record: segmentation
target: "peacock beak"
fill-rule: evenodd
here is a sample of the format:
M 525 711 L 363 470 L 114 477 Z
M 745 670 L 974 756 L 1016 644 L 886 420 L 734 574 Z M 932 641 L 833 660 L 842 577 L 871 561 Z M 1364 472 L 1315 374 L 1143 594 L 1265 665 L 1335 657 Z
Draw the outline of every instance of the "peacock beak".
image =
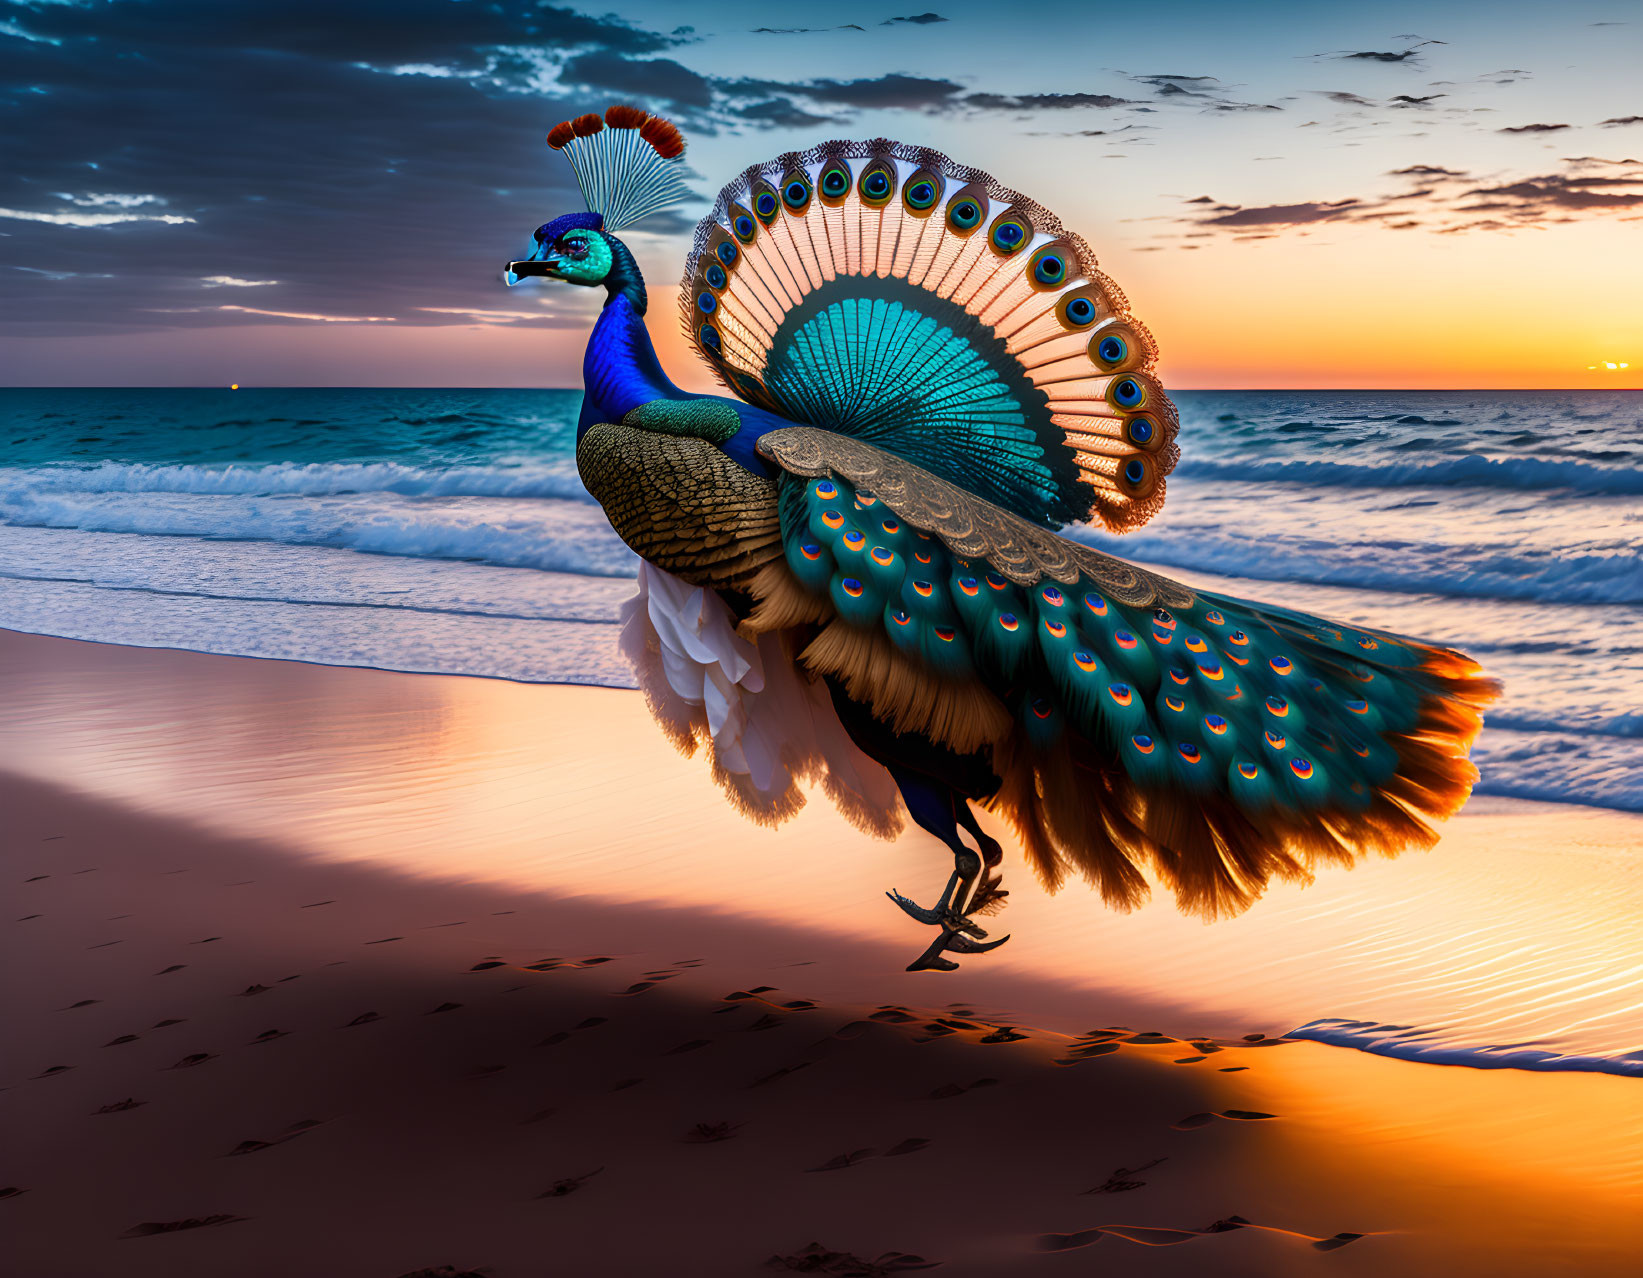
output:
M 527 259 L 520 261 L 511 261 L 506 264 L 503 277 L 505 284 L 511 287 L 524 278 L 532 277 L 545 278 L 559 278 L 559 267 L 564 259 L 539 241 Z
M 559 278 L 559 270 L 562 260 L 558 255 L 549 255 L 543 258 L 508 262 L 505 267 L 504 282 L 511 287 L 524 278 L 532 277 L 547 278 Z

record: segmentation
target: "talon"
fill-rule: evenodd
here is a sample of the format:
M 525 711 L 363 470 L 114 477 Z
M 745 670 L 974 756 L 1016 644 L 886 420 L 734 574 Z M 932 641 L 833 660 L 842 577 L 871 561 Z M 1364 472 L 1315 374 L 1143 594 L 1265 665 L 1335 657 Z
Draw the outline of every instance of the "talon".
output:
M 892 889 L 885 894 L 907 914 L 918 922 L 933 926 L 942 923 L 943 917 L 940 912 L 923 907 Z
M 960 933 L 944 933 L 945 941 L 943 948 L 953 953 L 974 954 L 983 953 L 998 948 L 1010 939 L 1010 934 L 991 941 L 978 941 Z
M 959 964 L 941 956 L 943 950 L 957 948 L 952 944 L 957 934 L 950 929 L 945 928 L 942 932 L 921 955 L 905 969 L 910 972 L 930 970 L 947 971 L 957 970 Z

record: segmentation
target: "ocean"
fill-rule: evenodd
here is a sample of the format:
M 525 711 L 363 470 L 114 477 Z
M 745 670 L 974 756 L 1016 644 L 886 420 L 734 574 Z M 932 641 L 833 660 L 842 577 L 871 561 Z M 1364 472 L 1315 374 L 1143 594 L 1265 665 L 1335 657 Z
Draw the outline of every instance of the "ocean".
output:
M 616 619 L 636 565 L 579 483 L 573 457 L 579 391 L 304 389 L 0 389 L 0 627 L 83 639 L 392 669 L 611 686 L 632 683 L 615 645 Z M 1283 392 L 1179 392 L 1182 456 L 1162 515 L 1123 539 L 1080 528 L 1071 535 L 1111 552 L 1218 590 L 1447 643 L 1475 655 L 1506 687 L 1477 746 L 1481 793 L 1643 811 L 1643 392 Z

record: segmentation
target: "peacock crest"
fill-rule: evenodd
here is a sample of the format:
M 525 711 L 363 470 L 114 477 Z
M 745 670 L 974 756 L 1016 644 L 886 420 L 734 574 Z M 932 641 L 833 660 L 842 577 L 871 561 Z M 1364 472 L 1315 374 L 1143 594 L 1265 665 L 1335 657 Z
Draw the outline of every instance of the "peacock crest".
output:
M 683 176 L 684 137 L 673 123 L 631 105 L 617 104 L 608 108 L 603 116 L 591 112 L 557 124 L 547 135 L 547 145 L 563 154 L 572 168 L 588 210 L 601 216 L 603 228 L 613 233 L 690 197 Z

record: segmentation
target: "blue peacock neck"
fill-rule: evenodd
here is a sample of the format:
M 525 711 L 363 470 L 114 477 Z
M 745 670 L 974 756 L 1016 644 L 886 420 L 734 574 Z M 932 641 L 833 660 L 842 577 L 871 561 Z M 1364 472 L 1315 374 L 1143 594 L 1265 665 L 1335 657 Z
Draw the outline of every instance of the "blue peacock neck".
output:
M 604 237 L 612 252 L 612 265 L 603 282 L 607 291 L 607 307 L 619 297 L 625 298 L 639 316 L 644 316 L 648 303 L 647 295 L 642 277 L 633 255 L 626 245 L 614 236 L 607 233 Z
M 663 371 L 643 320 L 648 301 L 642 278 L 630 250 L 613 236 L 607 236 L 614 260 L 604 282 L 609 297 L 590 335 L 585 352 L 583 371 L 585 395 L 578 425 L 578 441 L 588 427 L 600 421 L 618 422 L 634 408 L 657 399 L 685 397 Z

